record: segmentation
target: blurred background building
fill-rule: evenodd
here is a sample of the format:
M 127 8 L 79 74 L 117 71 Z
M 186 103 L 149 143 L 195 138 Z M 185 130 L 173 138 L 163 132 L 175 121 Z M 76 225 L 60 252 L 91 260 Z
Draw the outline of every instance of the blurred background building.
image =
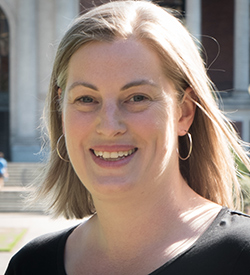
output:
M 49 79 L 55 51 L 59 41 L 68 26 L 76 16 L 94 5 L 98 5 L 108 1 L 106 0 L 0 0 L 0 151 L 4 152 L 7 160 L 14 162 L 38 162 L 41 157 L 39 153 L 42 142 L 40 138 L 41 132 L 39 128 L 42 111 L 49 83 Z M 162 6 L 178 9 L 180 13 L 180 17 L 194 36 L 202 42 L 204 53 L 204 59 L 207 65 L 208 72 L 220 92 L 223 102 L 221 106 L 228 116 L 234 121 L 239 133 L 245 141 L 250 141 L 250 121 L 249 68 L 249 16 L 250 0 L 164 0 L 166 1 L 155 1 Z

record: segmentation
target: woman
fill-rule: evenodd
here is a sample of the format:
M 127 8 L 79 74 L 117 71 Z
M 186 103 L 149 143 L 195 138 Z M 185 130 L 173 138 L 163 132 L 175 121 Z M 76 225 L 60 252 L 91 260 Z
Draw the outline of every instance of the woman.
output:
M 250 244 L 250 220 L 248 216 L 228 209 L 239 205 L 239 189 L 234 162 L 234 154 L 238 155 L 249 169 L 249 159 L 238 144 L 238 139 L 230 124 L 217 108 L 213 91 L 198 51 L 188 32 L 170 13 L 147 1 L 118 1 L 95 8 L 76 20 L 60 43 L 55 60 L 50 87 L 47 110 L 51 155 L 38 196 L 49 199 L 49 207 L 57 215 L 80 218 L 91 215 L 89 219 L 78 226 L 59 233 L 43 236 L 33 241 L 16 254 L 11 261 L 6 274 L 214 274 L 249 274 Z

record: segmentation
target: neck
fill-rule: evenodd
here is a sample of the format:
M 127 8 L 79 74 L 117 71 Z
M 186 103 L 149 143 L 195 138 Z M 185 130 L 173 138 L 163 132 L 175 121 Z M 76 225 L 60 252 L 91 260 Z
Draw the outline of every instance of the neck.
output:
M 145 250 L 144 244 L 150 247 L 151 244 L 157 245 L 156 239 L 159 243 L 164 238 L 175 235 L 185 222 L 183 217 L 188 218 L 183 214 L 195 206 L 201 205 L 204 201 L 188 187 L 184 180 L 180 176 L 179 180 L 175 180 L 173 184 L 169 183 L 157 185 L 159 188 L 155 188 L 147 193 L 134 194 L 130 196 L 115 202 L 110 200 L 104 201 L 96 200 L 95 205 L 98 213 L 94 219 L 96 227 L 96 235 L 99 239 L 99 241 L 106 250 L 115 251 L 119 250 L 123 252 L 128 250 L 128 253 L 133 253 L 129 250 Z

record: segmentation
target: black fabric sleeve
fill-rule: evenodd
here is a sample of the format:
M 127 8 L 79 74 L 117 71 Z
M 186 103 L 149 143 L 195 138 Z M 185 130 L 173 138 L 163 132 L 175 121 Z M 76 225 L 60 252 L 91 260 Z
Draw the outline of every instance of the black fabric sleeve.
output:
M 59 274 L 66 275 L 64 268 L 64 249 L 66 241 L 68 237 L 74 229 L 75 227 L 67 230 L 54 233 L 47 234 L 39 237 L 35 239 L 26 245 L 18 252 L 13 256 L 11 260 L 5 273 L 5 275 L 53 275 Z
M 242 213 L 223 208 L 223 210 L 204 234 L 199 238 L 195 244 L 186 251 L 178 255 L 156 271 L 149 275 L 201 275 L 250 275 L 250 217 Z
M 246 238 L 245 243 L 245 244 L 242 249 L 241 253 L 240 253 L 235 265 L 233 269 L 231 274 L 229 275 L 235 275 L 239 274 L 244 275 L 249 275 L 250 273 L 250 240 L 249 242 Z

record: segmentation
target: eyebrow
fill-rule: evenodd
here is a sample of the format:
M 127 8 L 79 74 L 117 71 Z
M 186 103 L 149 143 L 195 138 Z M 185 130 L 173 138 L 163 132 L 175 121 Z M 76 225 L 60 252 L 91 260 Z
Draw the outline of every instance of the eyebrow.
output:
M 68 90 L 71 91 L 73 89 L 78 86 L 85 86 L 83 87 L 89 88 L 93 90 L 98 91 L 98 88 L 95 86 L 86 82 L 79 81 L 75 81 L 77 82 L 72 83 L 69 88 Z
M 153 87 L 157 87 L 157 84 L 152 80 L 143 79 L 139 80 L 133 81 L 125 85 L 121 88 L 121 91 L 124 91 L 133 87 L 141 86 L 145 85 L 149 85 Z M 96 86 L 86 82 L 81 81 L 77 81 L 73 83 L 72 83 L 69 88 L 68 90 L 70 91 L 76 87 L 78 86 L 82 86 L 96 91 L 99 91 L 97 87 Z
M 146 85 L 151 85 L 149 86 L 157 87 L 156 83 L 152 80 L 142 79 L 143 80 L 139 80 L 133 81 L 129 83 L 122 87 L 121 91 L 127 90 L 128 89 L 134 87 Z

